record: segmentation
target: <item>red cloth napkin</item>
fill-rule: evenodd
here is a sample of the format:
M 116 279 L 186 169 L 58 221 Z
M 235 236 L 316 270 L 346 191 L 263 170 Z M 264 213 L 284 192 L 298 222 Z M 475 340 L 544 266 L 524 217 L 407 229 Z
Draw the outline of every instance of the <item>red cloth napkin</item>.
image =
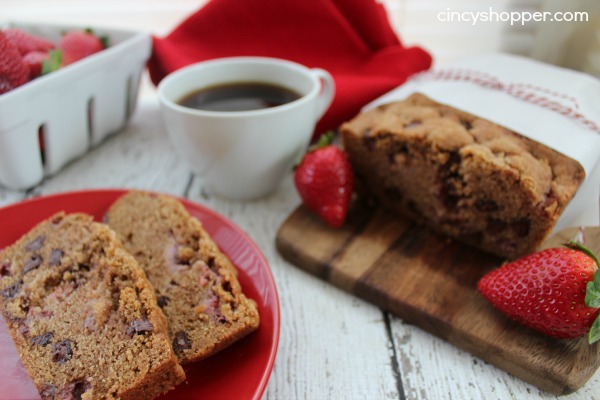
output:
M 335 128 L 355 115 L 363 105 L 404 82 L 411 74 L 430 68 L 432 59 L 429 54 L 421 48 L 403 46 L 391 27 L 384 7 L 374 0 L 211 0 L 183 22 L 164 38 L 153 37 L 153 53 L 148 63 L 151 79 L 155 85 L 168 73 L 192 63 L 213 58 L 248 55 L 277 57 L 297 62 L 309 67 L 319 67 L 327 70 L 333 75 L 336 85 L 336 95 L 330 108 L 315 128 L 316 135 Z

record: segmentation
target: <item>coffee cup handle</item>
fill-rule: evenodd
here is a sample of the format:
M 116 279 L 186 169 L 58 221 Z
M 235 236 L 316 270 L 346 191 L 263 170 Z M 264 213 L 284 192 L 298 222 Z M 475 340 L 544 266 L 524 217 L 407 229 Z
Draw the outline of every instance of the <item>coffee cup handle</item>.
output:
M 333 100 L 335 92 L 335 85 L 334 80 L 330 73 L 325 70 L 318 68 L 314 68 L 310 70 L 317 78 L 321 83 L 321 90 L 318 95 L 317 104 L 317 120 L 319 120 L 325 113 L 331 104 Z

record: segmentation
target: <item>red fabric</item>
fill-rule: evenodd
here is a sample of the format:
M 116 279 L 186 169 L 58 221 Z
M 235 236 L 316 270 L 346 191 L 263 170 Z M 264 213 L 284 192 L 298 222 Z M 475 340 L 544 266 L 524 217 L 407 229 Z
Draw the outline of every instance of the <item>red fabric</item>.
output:
M 407 48 L 403 46 L 391 27 L 384 7 L 374 0 L 212 0 L 184 21 L 164 38 L 153 37 L 153 53 L 148 65 L 152 81 L 156 84 L 168 73 L 192 63 L 213 58 L 248 55 L 277 57 L 294 61 L 310 67 L 319 67 L 327 70 L 333 75 L 336 85 L 336 95 L 331 107 L 318 124 L 315 133 L 320 134 L 327 130 L 336 128 L 344 121 L 354 116 L 363 105 L 404 82 L 410 75 L 429 68 L 432 61 L 430 55 L 419 47 Z

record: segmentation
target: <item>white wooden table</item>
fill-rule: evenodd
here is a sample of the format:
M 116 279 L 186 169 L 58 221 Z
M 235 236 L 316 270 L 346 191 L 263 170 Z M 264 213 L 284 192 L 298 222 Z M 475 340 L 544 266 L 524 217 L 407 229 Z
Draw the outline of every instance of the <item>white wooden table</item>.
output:
M 153 87 L 145 77 L 138 108 L 126 128 L 54 176 L 28 191 L 13 191 L 0 187 L 0 207 L 26 198 L 79 189 L 100 188 L 138 188 L 160 191 L 184 197 L 211 208 L 233 220 L 256 242 L 268 260 L 277 284 L 281 309 L 281 334 L 277 358 L 264 399 L 550 399 L 556 397 L 545 393 L 415 327 L 298 269 L 282 259 L 275 249 L 274 240 L 278 228 L 299 203 L 290 174 L 276 193 L 265 199 L 249 202 L 228 201 L 205 193 L 200 179 L 192 175 L 174 151 L 164 131 Z M 166 33 L 179 21 L 198 7 L 203 1 L 181 0 L 111 0 L 79 2 L 72 0 L 47 1 L 43 0 L 0 0 L 0 19 L 72 23 L 148 30 L 159 35 Z M 600 399 L 600 371 L 581 390 L 560 399 Z

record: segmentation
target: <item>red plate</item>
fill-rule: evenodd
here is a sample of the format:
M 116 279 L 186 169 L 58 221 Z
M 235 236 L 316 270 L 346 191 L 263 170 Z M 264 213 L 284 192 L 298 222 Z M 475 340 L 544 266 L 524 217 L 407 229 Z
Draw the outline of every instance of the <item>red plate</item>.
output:
M 226 218 L 203 206 L 183 199 L 179 199 L 193 216 L 200 220 L 224 253 L 228 255 L 239 270 L 239 279 L 246 295 L 257 302 L 261 320 L 259 329 L 221 352 L 205 360 L 184 366 L 188 381 L 159 399 L 260 399 L 265 389 L 274 364 L 279 338 L 279 303 L 275 283 L 267 262 L 259 249 L 242 230 Z M 0 249 L 10 245 L 40 221 L 58 211 L 73 212 L 85 212 L 100 220 L 113 201 L 125 192 L 124 190 L 95 190 L 73 192 L 32 199 L 0 209 Z M 25 400 L 39 399 L 37 392 L 20 361 L 3 320 L 0 324 L 0 400 Z

